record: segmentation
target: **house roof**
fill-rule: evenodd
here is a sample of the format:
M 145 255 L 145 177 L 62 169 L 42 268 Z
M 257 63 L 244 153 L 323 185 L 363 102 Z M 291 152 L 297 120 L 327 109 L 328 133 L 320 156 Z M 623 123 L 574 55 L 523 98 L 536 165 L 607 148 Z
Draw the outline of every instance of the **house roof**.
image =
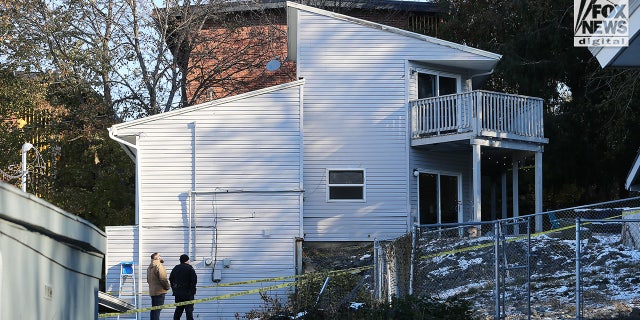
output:
M 177 115 L 215 106 L 256 96 L 305 84 L 303 79 L 291 82 L 266 88 L 228 97 L 211 101 L 196 105 L 191 106 L 138 119 L 114 125 L 108 129 L 110 137 L 118 142 L 129 156 L 135 161 L 136 153 L 137 134 L 126 133 L 122 134 L 118 131 L 133 127 L 140 124 L 167 118 Z
M 312 7 L 293 2 L 287 2 L 288 34 L 288 60 L 293 61 L 297 61 L 297 34 L 298 24 L 296 11 L 301 10 L 345 21 L 411 38 L 443 46 L 477 55 L 481 59 L 473 60 L 460 60 L 456 59 L 446 60 L 440 60 L 439 63 L 452 67 L 474 70 L 477 72 L 490 72 L 502 56 L 498 54 L 436 38 L 377 23 Z
M 435 12 L 440 12 L 441 8 L 438 4 L 433 2 L 417 1 L 385 0 L 296 0 L 295 2 L 311 6 L 321 7 L 329 9 L 333 8 L 338 9 L 352 9 L 375 10 L 393 10 L 430 13 Z M 252 1 L 235 1 L 225 3 L 217 12 L 237 12 L 268 9 L 287 8 L 289 0 L 254 0 Z
M 633 163 L 630 171 L 626 180 L 625 187 L 627 190 L 632 191 L 640 191 L 640 147 L 637 154 L 637 155 Z
M 640 67 L 640 0 L 629 0 L 629 45 L 626 47 L 588 47 L 594 57 L 596 57 L 602 67 Z

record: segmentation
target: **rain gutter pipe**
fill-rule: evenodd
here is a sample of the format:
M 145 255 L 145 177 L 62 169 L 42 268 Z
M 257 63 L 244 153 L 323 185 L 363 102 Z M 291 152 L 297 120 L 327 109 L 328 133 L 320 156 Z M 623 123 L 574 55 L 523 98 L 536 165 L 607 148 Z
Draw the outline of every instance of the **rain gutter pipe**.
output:
M 138 279 L 142 279 L 142 269 L 140 261 L 142 261 L 141 242 L 143 238 L 141 234 L 143 229 L 140 225 L 139 215 L 139 211 L 141 199 L 139 182 L 140 172 L 140 166 L 138 165 L 138 161 L 141 155 L 137 154 L 134 158 L 130 155 L 136 164 L 135 174 L 136 174 L 135 192 L 136 196 L 135 209 L 135 225 L 137 225 L 138 233 L 137 231 L 138 239 L 137 244 L 138 257 L 136 258 L 138 262 L 138 266 L 137 271 L 138 275 Z M 110 127 L 108 130 L 110 139 L 111 139 L 127 147 L 135 150 L 139 149 L 137 145 L 140 137 L 138 133 L 136 136 L 136 144 L 133 144 L 118 137 Z M 136 297 L 137 301 L 141 301 L 140 291 L 142 293 L 142 285 L 143 281 L 138 281 L 136 291 L 137 292 Z

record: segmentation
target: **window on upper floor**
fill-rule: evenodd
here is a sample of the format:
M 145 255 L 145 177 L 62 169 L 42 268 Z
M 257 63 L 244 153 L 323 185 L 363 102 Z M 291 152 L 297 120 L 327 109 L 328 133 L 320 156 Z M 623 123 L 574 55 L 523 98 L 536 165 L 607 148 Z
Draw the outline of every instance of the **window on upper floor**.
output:
M 417 78 L 418 99 L 428 98 L 442 95 L 453 94 L 459 92 L 460 77 L 454 75 L 436 72 L 426 71 L 418 69 Z
M 365 171 L 362 169 L 328 169 L 327 172 L 327 201 L 365 201 Z

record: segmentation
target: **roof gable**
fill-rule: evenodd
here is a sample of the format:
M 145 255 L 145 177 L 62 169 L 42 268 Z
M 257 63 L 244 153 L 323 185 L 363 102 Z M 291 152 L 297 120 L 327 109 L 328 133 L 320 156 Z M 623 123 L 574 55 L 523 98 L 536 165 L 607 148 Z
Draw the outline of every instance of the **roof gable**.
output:
M 191 112 L 231 102 L 242 100 L 247 98 L 261 95 L 293 87 L 299 86 L 304 84 L 304 80 L 299 80 L 275 86 L 253 91 L 238 95 L 228 97 L 207 102 L 175 110 L 154 115 L 114 125 L 109 129 L 112 134 L 118 136 L 118 130 L 126 128 L 130 128 L 140 124 L 167 118 L 182 114 Z
M 304 11 L 335 19 L 340 20 L 389 33 L 401 37 L 405 37 L 418 40 L 428 44 L 446 47 L 451 49 L 473 55 L 478 57 L 478 61 L 450 61 L 448 66 L 469 69 L 474 69 L 480 71 L 490 71 L 501 58 L 501 55 L 494 53 L 436 38 L 369 21 L 348 16 L 292 2 L 287 2 L 288 38 L 288 60 L 293 61 L 297 60 L 297 54 L 298 30 L 299 26 L 298 15 L 298 11 Z
M 152 122 L 159 121 L 184 114 L 197 111 L 203 109 L 234 102 L 249 98 L 267 94 L 277 91 L 304 85 L 304 79 L 292 82 L 253 91 L 238 95 L 220 99 L 171 111 L 150 116 L 114 125 L 108 129 L 110 138 L 118 142 L 127 155 L 135 162 L 136 161 L 138 145 L 138 137 L 141 133 L 136 131 L 138 126 Z

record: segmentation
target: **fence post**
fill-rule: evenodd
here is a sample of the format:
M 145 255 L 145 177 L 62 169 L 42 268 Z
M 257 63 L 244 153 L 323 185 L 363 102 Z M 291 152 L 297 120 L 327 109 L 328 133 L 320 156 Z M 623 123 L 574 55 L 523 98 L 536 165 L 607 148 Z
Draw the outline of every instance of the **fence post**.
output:
M 530 320 L 531 318 L 531 246 L 532 248 L 531 241 L 531 218 L 529 215 L 526 220 L 527 238 L 527 276 L 527 309 L 528 315 L 527 319 Z
M 576 272 L 576 295 L 575 293 L 576 299 L 576 320 L 581 320 L 581 289 L 580 291 L 581 285 L 581 276 L 580 269 L 581 271 L 580 259 L 581 255 L 580 242 L 581 244 L 580 237 L 580 217 L 577 217 L 575 226 L 576 230 Z
M 410 267 L 409 282 L 408 295 L 413 295 L 414 270 L 415 253 L 417 245 L 417 239 L 418 225 L 416 224 L 415 223 L 412 232 L 412 245 L 410 259 Z
M 380 272 L 381 269 L 379 255 L 378 251 L 379 247 L 378 239 L 374 239 L 374 290 L 375 298 L 379 303 L 381 300 L 381 295 L 382 297 L 381 288 L 381 281 L 382 283 Z
M 495 312 L 494 319 L 500 319 L 500 272 L 499 259 L 500 255 L 499 252 L 499 248 L 500 224 L 499 220 L 494 221 L 494 263 L 495 285 L 494 293 L 495 297 Z

